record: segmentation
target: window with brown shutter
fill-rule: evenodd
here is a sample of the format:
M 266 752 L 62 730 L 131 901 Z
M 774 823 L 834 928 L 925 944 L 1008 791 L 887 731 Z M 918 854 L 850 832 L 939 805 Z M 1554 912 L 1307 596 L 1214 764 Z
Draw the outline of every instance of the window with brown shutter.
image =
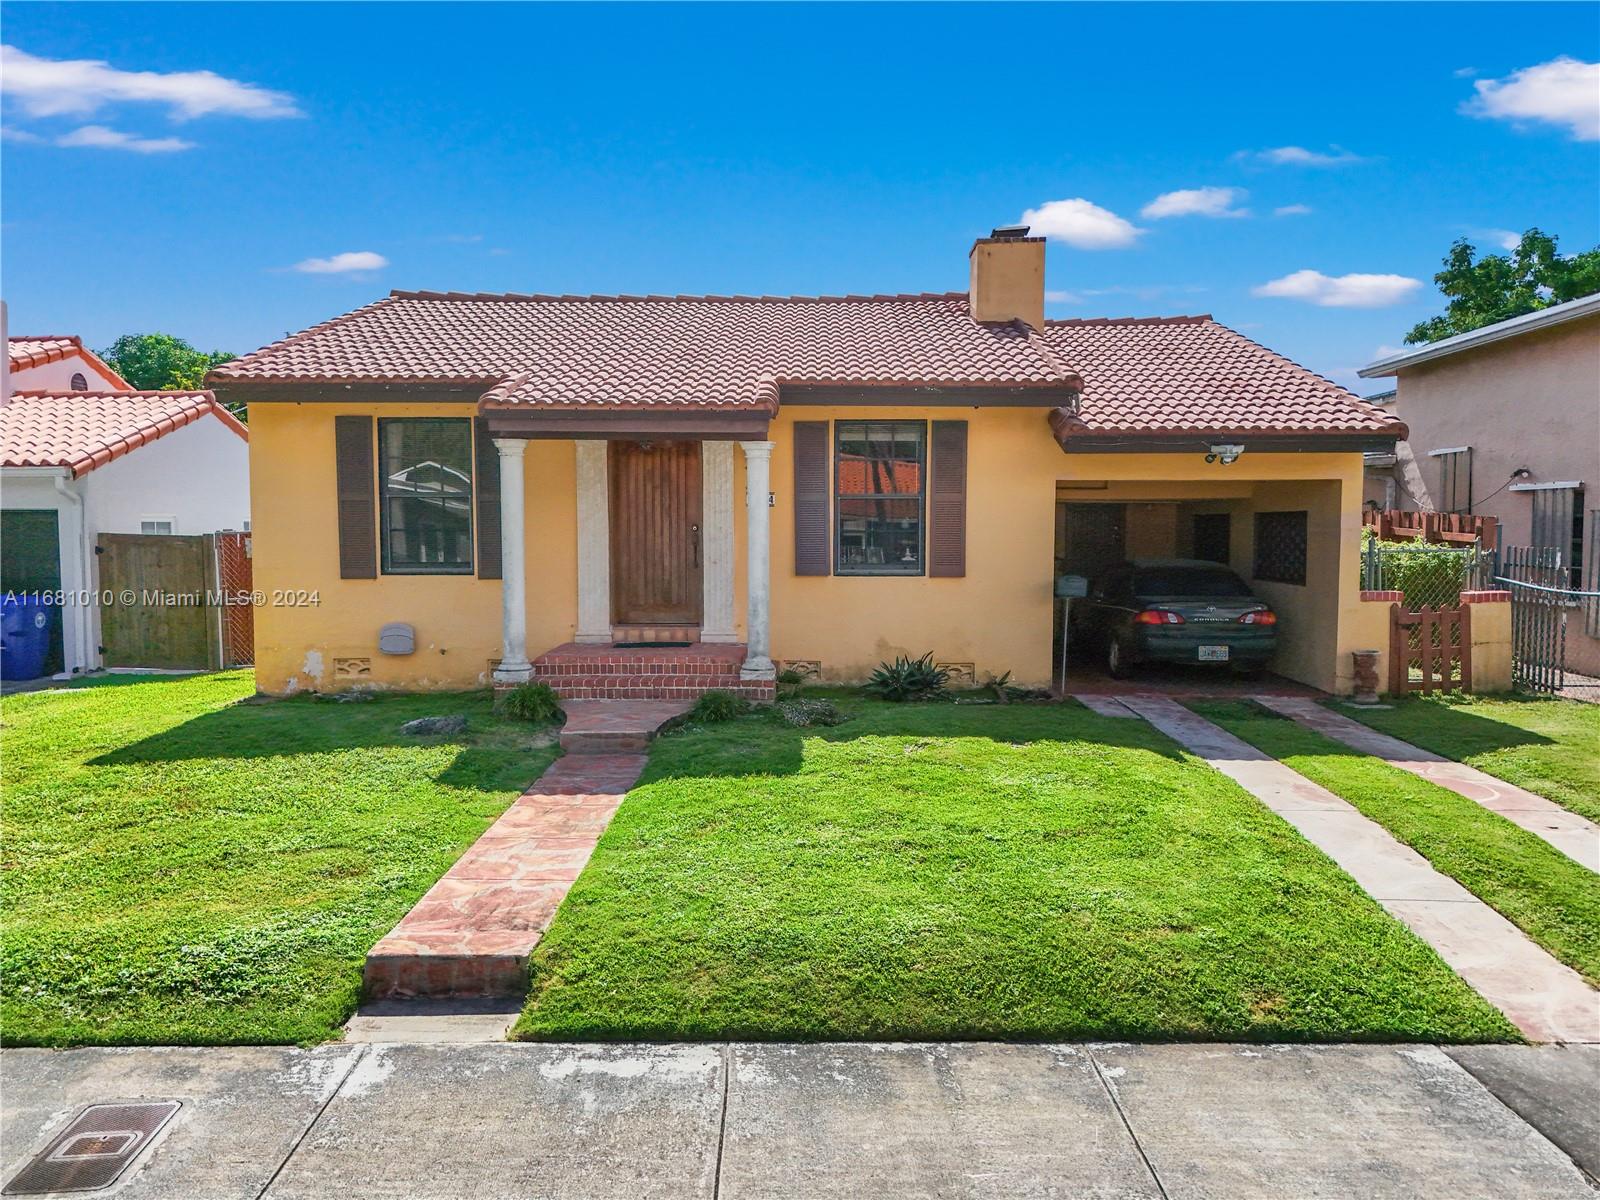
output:
M 794 574 L 802 576 L 824 576 L 830 574 L 829 533 L 828 422 L 801 421 L 794 424 Z
M 475 423 L 475 468 L 477 535 L 477 576 L 481 579 L 500 579 L 502 575 L 502 559 L 498 451 L 483 419 L 479 417 Z
M 929 576 L 934 577 L 965 577 L 967 463 L 968 423 L 964 421 L 933 421 L 931 434 L 932 450 L 929 486 Z
M 927 423 L 918 421 L 842 421 L 835 424 L 836 573 L 870 575 L 921 575 L 924 571 L 924 468 L 926 461 Z
M 366 416 L 335 416 L 337 512 L 340 578 L 376 578 L 377 570 L 373 418 Z

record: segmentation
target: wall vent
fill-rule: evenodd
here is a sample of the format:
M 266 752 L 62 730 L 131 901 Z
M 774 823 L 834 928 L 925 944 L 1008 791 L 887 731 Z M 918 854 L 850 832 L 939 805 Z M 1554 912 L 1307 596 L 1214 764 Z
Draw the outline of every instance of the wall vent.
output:
M 371 676 L 371 658 L 337 658 L 333 659 L 334 677 L 335 681 L 362 681 L 369 680 Z

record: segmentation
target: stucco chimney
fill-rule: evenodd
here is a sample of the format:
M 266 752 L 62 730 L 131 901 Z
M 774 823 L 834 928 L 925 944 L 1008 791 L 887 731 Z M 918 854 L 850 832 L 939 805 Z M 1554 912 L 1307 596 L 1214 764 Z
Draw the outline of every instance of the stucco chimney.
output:
M 996 323 L 1020 320 L 1037 329 L 1043 328 L 1045 239 L 1028 236 L 1028 226 L 1008 226 L 994 229 L 990 236 L 976 240 L 970 255 L 970 308 L 973 319 L 979 322 Z

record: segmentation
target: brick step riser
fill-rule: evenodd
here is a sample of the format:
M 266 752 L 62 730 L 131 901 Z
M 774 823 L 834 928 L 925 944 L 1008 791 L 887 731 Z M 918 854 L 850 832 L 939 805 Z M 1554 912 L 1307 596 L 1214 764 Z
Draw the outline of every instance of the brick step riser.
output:
M 644 667 L 634 664 L 594 663 L 564 663 L 558 666 L 538 663 L 533 664 L 533 676 L 536 680 L 553 683 L 568 678 L 600 675 L 625 678 L 693 675 L 697 676 L 738 679 L 740 675 L 740 664 L 698 663 L 655 663 Z
M 364 966 L 363 995 L 368 1000 L 402 999 L 507 998 L 524 995 L 527 988 L 527 957 L 511 955 L 419 955 L 414 957 L 386 956 L 380 959 L 368 958 Z
M 563 700 L 620 699 L 647 700 L 694 700 L 711 690 L 726 691 L 757 703 L 771 703 L 776 695 L 771 685 L 766 686 L 741 684 L 712 684 L 700 686 L 631 686 L 611 684 L 596 686 L 554 686 L 557 696 Z

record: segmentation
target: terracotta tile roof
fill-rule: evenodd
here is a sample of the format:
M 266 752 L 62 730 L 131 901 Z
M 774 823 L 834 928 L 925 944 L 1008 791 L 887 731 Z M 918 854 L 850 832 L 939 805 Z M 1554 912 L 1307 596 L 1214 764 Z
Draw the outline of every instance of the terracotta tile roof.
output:
M 214 370 L 215 381 L 483 381 L 486 407 L 537 405 L 549 407 L 771 406 L 780 384 L 1047 387 L 1074 386 L 1024 325 L 979 325 L 968 318 L 965 294 L 852 297 L 570 297 L 399 293 Z
M 76 335 L 48 335 L 26 336 L 8 336 L 8 353 L 10 369 L 14 371 L 37 367 L 79 355 L 110 384 L 119 390 L 126 390 L 130 387 L 123 378 L 92 351 L 83 346 L 81 338 Z
M 0 467 L 69 467 L 75 478 L 209 414 L 215 416 L 248 441 L 247 429 L 221 406 L 210 392 L 92 392 L 18 392 L 0 411 Z
M 1041 332 L 1020 323 L 980 324 L 971 320 L 966 293 L 826 297 L 562 296 L 399 292 L 217 368 L 207 377 L 221 384 L 434 383 L 483 388 L 483 409 L 749 408 L 774 411 L 785 387 L 969 387 L 1083 390 L 1081 419 L 1062 417 L 1071 433 L 1255 432 L 1392 434 L 1400 425 L 1343 389 L 1205 317 L 1047 322 Z
M 1048 321 L 1042 337 L 1078 369 L 1086 382 L 1076 418 L 1059 412 L 1053 422 L 1059 436 L 1209 434 L 1361 434 L 1404 436 L 1406 427 L 1386 412 L 1206 316 Z

